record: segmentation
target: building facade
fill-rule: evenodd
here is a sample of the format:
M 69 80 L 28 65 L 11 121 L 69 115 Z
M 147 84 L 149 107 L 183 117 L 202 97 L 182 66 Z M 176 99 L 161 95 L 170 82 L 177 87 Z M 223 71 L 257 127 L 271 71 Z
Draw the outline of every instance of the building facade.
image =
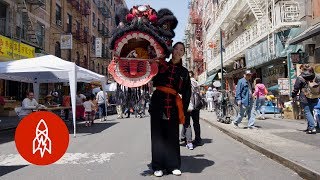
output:
M 206 71 L 199 76 L 207 78 L 207 85 L 210 85 L 214 79 L 218 79 L 217 73 L 222 71 L 221 63 L 223 63 L 224 80 L 227 89 L 233 90 L 238 79 L 241 78 L 245 69 L 252 69 L 255 73 L 254 77 L 262 77 L 268 86 L 274 85 L 275 78 L 287 77 L 286 58 L 289 52 L 296 52 L 304 47 L 289 45 L 289 40 L 298 35 L 301 31 L 301 25 L 306 13 L 305 8 L 306 2 L 303 0 L 274 0 L 270 1 L 262 0 L 215 0 L 202 3 L 203 7 L 197 9 L 206 15 L 201 16 L 205 19 L 202 25 L 203 43 L 203 57 L 206 64 Z M 201 1 L 194 0 L 193 3 Z
M 125 0 L 0 0 L 0 50 L 5 53 L 0 53 L 0 61 L 35 57 L 47 54 L 52 54 L 65 60 L 74 62 L 78 65 L 103 75 L 108 75 L 107 67 L 113 57 L 108 47 L 109 40 L 112 31 L 115 27 L 115 23 L 114 19 L 116 10 L 118 6 L 126 6 Z M 22 83 L 9 81 L 0 80 L 0 95 L 5 96 L 18 96 L 22 98 L 27 90 L 30 89 L 30 85 Z M 45 89 L 50 92 L 50 86 Z

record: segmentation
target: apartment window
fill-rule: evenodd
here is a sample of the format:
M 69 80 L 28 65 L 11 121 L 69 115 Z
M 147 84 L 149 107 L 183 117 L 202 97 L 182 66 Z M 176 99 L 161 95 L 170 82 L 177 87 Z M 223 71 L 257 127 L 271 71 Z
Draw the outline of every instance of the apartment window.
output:
M 35 34 L 37 38 L 39 45 L 39 46 L 43 48 L 44 47 L 45 31 L 45 26 L 42 24 L 38 22 L 36 26 L 36 30 Z
M 56 5 L 56 23 L 58 26 L 62 26 L 62 19 L 61 6 L 60 7 L 57 3 Z
M 88 56 L 84 55 L 84 59 L 83 63 L 84 61 L 83 67 L 88 68 L 88 66 L 89 62 L 88 64 L 87 60 L 88 62 L 87 57 Z
M 97 67 L 97 73 L 100 73 L 100 64 L 98 62 Z
M 99 31 L 101 27 L 100 26 L 100 19 L 98 17 L 98 29 Z
M 6 12 L 7 6 L 4 4 L 0 2 L 0 34 L 5 35 L 6 31 L 6 23 L 7 25 L 6 20 Z
M 60 42 L 57 41 L 55 44 L 55 56 L 59 57 L 60 59 L 61 57 L 61 49 Z
M 95 36 L 92 36 L 92 50 L 95 51 Z
M 92 24 L 95 28 L 96 25 L 95 18 L 95 13 L 93 11 L 92 18 Z
M 76 65 L 78 65 L 80 64 L 80 54 L 77 50 L 76 55 L 76 63 L 75 61 Z
M 67 17 L 67 32 L 71 33 L 72 31 L 72 17 L 68 12 Z
M 91 70 L 94 71 L 95 71 L 95 65 L 94 61 L 90 61 L 92 62 L 91 65 Z
M 70 48 L 68 51 L 67 49 L 68 54 L 67 55 L 67 60 L 71 62 L 72 56 L 72 52 Z
M 105 74 L 104 70 L 104 66 L 102 66 L 101 69 L 101 74 L 104 75 Z

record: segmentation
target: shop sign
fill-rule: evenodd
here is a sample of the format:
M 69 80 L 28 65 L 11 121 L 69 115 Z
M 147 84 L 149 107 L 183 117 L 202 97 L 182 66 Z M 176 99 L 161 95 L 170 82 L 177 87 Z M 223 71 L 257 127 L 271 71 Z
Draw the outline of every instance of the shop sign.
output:
M 240 60 L 236 60 L 233 65 L 233 69 L 236 70 L 237 69 L 244 68 L 245 67 L 244 60 L 242 57 Z
M 278 79 L 280 78 L 284 78 L 285 76 L 285 69 L 284 65 L 273 65 L 266 67 L 262 68 L 262 78 L 263 84 L 264 84 L 268 87 L 270 87 L 278 84 Z
M 95 44 L 96 48 L 95 46 L 95 53 L 96 57 L 102 57 L 102 38 L 96 38 L 95 41 L 96 41 Z
M 269 60 L 268 43 L 268 41 L 266 40 L 250 49 L 247 49 L 245 55 L 246 63 L 246 67 L 249 68 L 250 68 L 263 64 Z
M 289 79 L 287 78 L 280 78 L 278 79 L 279 91 L 280 95 L 289 95 L 290 90 L 289 85 Z
M 28 58 L 34 58 L 35 56 L 35 48 L 26 44 L 17 42 L 6 37 L 0 35 L 0 59 L 5 59 L 12 60 Z
M 72 35 L 61 35 L 61 41 L 60 39 L 61 49 L 72 49 Z

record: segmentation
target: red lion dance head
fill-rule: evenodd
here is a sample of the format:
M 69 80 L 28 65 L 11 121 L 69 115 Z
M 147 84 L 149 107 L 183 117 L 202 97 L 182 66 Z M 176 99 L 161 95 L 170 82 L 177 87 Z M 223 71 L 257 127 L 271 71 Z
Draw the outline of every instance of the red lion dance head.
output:
M 175 35 L 174 30 L 176 28 L 178 21 L 171 11 L 167 9 L 161 9 L 157 12 L 148 5 L 138 5 L 140 6 L 135 6 L 129 10 L 124 7 L 118 9 L 115 19 L 117 28 L 113 33 L 110 45 L 110 49 L 113 50 L 113 59 L 108 68 L 109 72 L 118 83 L 124 86 L 131 87 L 139 87 L 149 82 L 158 72 L 158 66 L 154 59 L 170 57 L 169 56 L 172 50 L 172 39 Z

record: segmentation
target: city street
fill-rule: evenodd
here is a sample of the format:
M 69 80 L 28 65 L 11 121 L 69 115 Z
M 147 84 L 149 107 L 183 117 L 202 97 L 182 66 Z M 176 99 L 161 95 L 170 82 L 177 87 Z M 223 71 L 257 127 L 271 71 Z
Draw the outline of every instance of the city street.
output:
M 16 150 L 13 139 L 14 135 L 14 131 L 5 131 L 0 133 L 0 179 L 12 179 L 16 180 L 21 179 L 100 179 L 157 179 L 153 175 L 149 165 L 151 161 L 150 142 L 150 129 L 149 116 L 143 118 L 115 119 L 115 116 L 109 116 L 107 122 L 99 122 L 91 127 L 78 126 L 78 134 L 75 139 L 71 134 L 69 147 L 65 156 L 53 165 L 45 166 L 39 166 L 31 165 L 22 159 Z M 301 179 L 295 172 L 283 166 L 229 137 L 205 122 L 201 120 L 202 136 L 204 145 L 188 151 L 182 144 L 181 147 L 182 165 L 181 169 L 183 174 L 180 178 L 170 174 L 161 178 L 166 179 L 237 179 L 271 179 L 275 180 L 294 179 Z

